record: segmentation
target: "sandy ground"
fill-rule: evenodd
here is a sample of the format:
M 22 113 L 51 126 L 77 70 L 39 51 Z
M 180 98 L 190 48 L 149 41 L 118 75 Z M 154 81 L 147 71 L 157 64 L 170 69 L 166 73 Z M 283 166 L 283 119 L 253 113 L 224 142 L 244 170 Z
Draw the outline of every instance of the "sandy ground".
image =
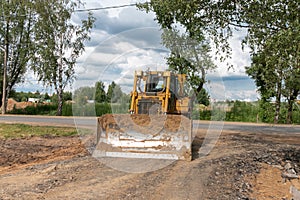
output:
M 300 134 L 291 135 L 244 132 L 223 131 L 215 147 L 207 156 L 199 155 L 199 149 L 204 141 L 205 130 L 200 130 L 196 133 L 193 143 L 193 158 L 192 162 L 182 161 L 170 162 L 158 169 L 142 172 L 145 167 L 157 166 L 168 161 L 158 161 L 144 160 L 140 163 L 129 159 L 113 159 L 104 161 L 93 158 L 87 149 L 91 149 L 90 139 L 95 136 L 87 136 L 83 139 L 77 136 L 69 137 L 32 137 L 28 138 L 0 140 L 0 199 L 110 199 L 223 199 L 287 199 L 296 199 L 300 188 L 299 180 L 300 168 Z M 282 174 L 288 169 L 293 169 L 298 177 L 294 179 L 282 178 Z M 142 170 L 137 173 L 125 172 L 137 166 Z

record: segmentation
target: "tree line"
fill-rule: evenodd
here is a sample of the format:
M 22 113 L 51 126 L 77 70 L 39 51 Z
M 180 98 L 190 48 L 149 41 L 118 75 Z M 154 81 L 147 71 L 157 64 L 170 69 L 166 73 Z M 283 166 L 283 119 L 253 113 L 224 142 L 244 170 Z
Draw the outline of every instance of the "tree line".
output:
M 83 86 L 75 90 L 74 92 L 66 91 L 63 94 L 63 98 L 64 105 L 62 111 L 62 115 L 67 116 L 100 116 L 107 113 L 112 113 L 113 111 L 119 113 L 127 113 L 129 108 L 130 95 L 123 92 L 120 86 L 113 81 L 106 89 L 105 84 L 101 81 L 95 82 L 95 86 Z M 9 97 L 19 102 L 24 101 L 28 101 L 29 98 L 36 98 L 40 100 L 34 105 L 23 108 L 18 108 L 14 107 L 12 111 L 8 111 L 8 113 L 13 114 L 48 115 L 52 115 L 57 107 L 58 102 L 58 98 L 56 93 L 50 95 L 47 93 L 42 94 L 38 90 L 34 93 L 28 92 L 17 92 L 13 91 Z M 45 101 L 49 100 L 50 102 Z
M 101 81 L 97 81 L 93 87 L 85 86 L 79 88 L 75 90 L 73 96 L 73 100 L 76 104 L 83 105 L 87 104 L 90 99 L 94 103 L 105 103 L 103 102 L 112 103 L 118 103 L 119 100 L 123 98 L 127 98 L 129 103 L 130 96 L 129 94 L 125 94 L 122 90 L 120 86 L 113 81 L 112 82 L 112 83 L 108 85 L 107 91 L 105 91 L 105 86 L 103 82 Z
M 58 102 L 58 98 L 56 93 L 50 94 L 46 92 L 47 93 L 42 93 L 37 90 L 36 92 L 26 92 L 20 91 L 22 92 L 17 92 L 14 90 L 12 90 L 10 94 L 9 98 L 11 98 L 18 102 L 25 102 L 29 101 L 29 97 L 30 98 L 38 99 L 37 103 L 41 103 L 46 102 L 57 104 Z M 63 94 L 63 102 L 72 101 L 72 92 L 68 91 L 64 91 Z
M 215 121 L 216 120 L 232 121 L 239 122 L 270 123 L 274 122 L 274 117 L 270 111 L 266 116 L 261 114 L 266 112 L 260 107 L 261 103 L 261 100 L 254 102 L 246 102 L 237 100 L 235 101 L 217 102 L 214 109 L 212 110 L 208 108 L 204 108 L 196 109 L 193 111 L 192 115 L 196 120 L 199 115 L 201 120 L 212 120 L 213 117 Z M 288 103 L 284 101 L 281 105 L 281 109 L 279 115 L 280 117 L 278 122 L 283 124 L 287 123 L 285 117 L 288 112 Z M 298 102 L 294 105 L 294 109 L 292 113 L 293 119 L 293 124 L 300 124 L 300 102 Z M 224 107 L 227 107 L 226 112 L 224 111 Z M 265 116 L 262 119 L 261 116 Z M 221 109 L 217 107 L 221 107 Z
M 100 116 L 107 113 L 128 113 L 130 99 L 130 95 L 123 92 L 120 86 L 114 82 L 105 87 L 103 82 L 99 81 L 93 86 L 84 86 L 77 89 L 74 92 L 66 91 L 63 94 L 64 107 L 63 105 L 62 115 L 67 116 Z M 272 123 L 274 119 L 271 111 L 266 114 L 265 110 L 260 107 L 262 100 L 254 102 L 233 101 L 215 102 L 212 109 L 209 100 L 209 95 L 204 88 L 198 95 L 193 110 L 191 114 L 192 118 L 198 120 L 212 120 L 212 116 L 216 121 L 220 115 L 220 120 L 230 121 L 251 122 L 259 122 Z M 10 97 L 19 102 L 28 100 L 28 98 L 36 98 L 43 102 L 50 99 L 51 103 L 38 103 L 35 105 L 19 109 L 15 108 L 11 111 L 7 112 L 11 114 L 50 115 L 55 114 L 58 101 L 57 95 L 55 93 L 51 95 L 37 91 L 33 93 L 31 92 L 12 92 Z M 292 115 L 294 124 L 300 124 L 300 100 L 294 105 Z M 288 112 L 288 103 L 286 102 L 281 103 L 280 119 L 279 123 L 286 123 L 285 118 Z M 224 107 L 228 108 L 224 112 Z M 272 110 L 272 107 L 267 108 Z
M 70 116 L 75 115 L 93 116 L 95 115 L 99 116 L 103 114 L 115 112 L 120 113 L 128 113 L 129 105 L 131 100 L 130 95 L 123 92 L 120 85 L 112 81 L 106 88 L 104 83 L 101 81 L 97 81 L 94 86 L 83 86 L 75 90 L 74 92 L 66 91 L 63 94 L 63 98 L 64 105 L 62 111 L 62 115 Z M 13 90 L 10 94 L 10 98 L 12 98 L 18 102 L 25 102 L 32 98 L 38 99 L 37 104 L 24 108 L 15 108 L 7 113 L 14 114 L 40 114 L 53 115 L 53 108 L 57 107 L 58 101 L 57 94 L 53 93 L 54 94 L 42 93 L 38 91 L 33 93 L 31 92 L 17 92 Z M 210 98 L 208 92 L 203 88 L 196 98 L 195 104 L 200 105 L 207 106 L 210 104 L 209 99 Z
M 77 89 L 73 92 L 69 91 L 63 91 L 63 102 L 67 102 L 67 101 L 83 105 L 87 104 L 90 101 L 97 103 L 105 103 L 103 102 L 112 103 L 116 103 L 122 98 L 128 98 L 128 101 L 130 95 L 123 92 L 120 86 L 113 81 L 111 84 L 109 84 L 106 90 L 105 85 L 102 81 L 97 81 L 94 86 L 83 86 Z M 16 102 L 26 102 L 30 98 L 39 99 L 41 103 L 46 100 L 50 100 L 51 103 L 58 104 L 58 98 L 56 93 L 51 94 L 47 93 L 42 93 L 37 90 L 36 92 L 17 92 L 13 89 L 10 94 L 9 98 L 13 98 Z

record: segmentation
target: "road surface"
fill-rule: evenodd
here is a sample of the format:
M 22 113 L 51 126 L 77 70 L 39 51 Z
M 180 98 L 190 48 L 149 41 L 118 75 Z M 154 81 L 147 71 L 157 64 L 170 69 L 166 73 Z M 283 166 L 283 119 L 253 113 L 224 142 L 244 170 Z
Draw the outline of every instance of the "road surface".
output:
M 196 120 L 198 121 L 194 121 L 194 127 L 199 129 L 217 128 L 221 130 L 232 131 L 236 131 L 258 133 L 266 133 L 296 134 L 300 134 L 300 125 L 280 125 L 253 123 L 226 122 L 220 122 L 200 121 Z M 60 126 L 66 126 L 75 127 L 73 126 L 95 129 L 97 122 L 96 117 L 69 117 L 47 116 L 38 116 L 16 115 L 0 115 L 0 123 L 20 123 L 41 125 Z

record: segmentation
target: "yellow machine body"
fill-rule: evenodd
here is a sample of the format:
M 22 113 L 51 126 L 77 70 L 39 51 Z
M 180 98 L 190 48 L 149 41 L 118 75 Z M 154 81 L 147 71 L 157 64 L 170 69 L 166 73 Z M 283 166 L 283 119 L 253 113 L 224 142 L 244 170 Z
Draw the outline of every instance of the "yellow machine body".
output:
M 98 118 L 97 139 L 97 145 L 93 155 L 96 157 L 148 158 L 162 159 L 187 160 L 191 160 L 192 156 L 192 122 L 189 117 L 190 113 L 190 100 L 185 91 L 186 75 L 182 74 L 176 74 L 169 71 L 136 71 L 134 77 L 133 88 L 131 95 L 129 114 L 111 114 L 102 116 Z
M 155 112 L 158 114 L 179 114 L 188 115 L 190 112 L 190 100 L 187 96 L 184 91 L 184 87 L 186 82 L 186 74 L 176 74 L 169 71 L 135 71 L 133 91 L 131 92 L 131 96 L 130 113 L 139 114 L 147 114 L 150 112 Z

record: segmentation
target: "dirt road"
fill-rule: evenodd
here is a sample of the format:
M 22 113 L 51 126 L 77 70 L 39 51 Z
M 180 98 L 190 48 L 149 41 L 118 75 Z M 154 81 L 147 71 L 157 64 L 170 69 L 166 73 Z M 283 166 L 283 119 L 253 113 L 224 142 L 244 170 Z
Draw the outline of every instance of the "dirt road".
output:
M 300 168 L 300 134 L 287 135 L 283 133 L 267 134 L 260 132 L 223 131 L 216 145 L 208 156 L 200 156 L 198 151 L 203 142 L 205 134 L 205 130 L 199 130 L 196 134 L 193 144 L 193 162 L 179 161 L 171 162 L 161 169 L 139 173 L 128 173 L 131 167 L 136 167 L 140 164 L 143 169 L 145 162 L 141 164 L 133 160 L 115 159 L 103 162 L 92 157 L 83 143 L 87 143 L 88 139 L 82 140 L 78 137 L 36 137 L 8 140 L 0 140 L 0 199 L 198 199 L 289 199 L 296 198 L 300 188 L 299 180 Z M 289 170 L 293 170 L 298 178 L 282 178 L 282 174 Z M 112 164 L 111 166 L 122 166 L 124 170 L 117 170 L 108 166 L 104 162 Z M 149 165 L 159 165 L 154 161 L 149 161 Z

